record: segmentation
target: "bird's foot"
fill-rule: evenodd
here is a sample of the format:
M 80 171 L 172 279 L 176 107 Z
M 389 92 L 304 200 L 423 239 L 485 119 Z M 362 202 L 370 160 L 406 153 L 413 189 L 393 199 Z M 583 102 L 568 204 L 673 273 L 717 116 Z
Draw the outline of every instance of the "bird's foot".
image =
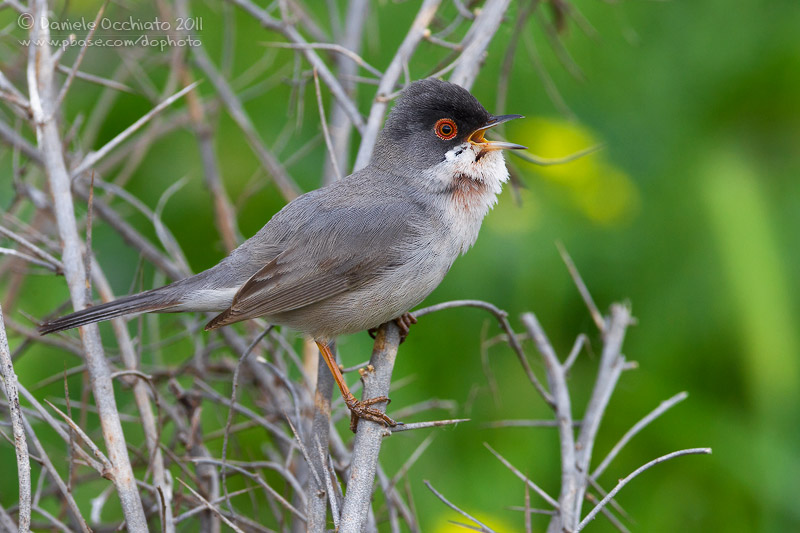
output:
M 347 406 L 351 412 L 351 420 L 350 429 L 355 433 L 357 429 L 359 419 L 365 419 L 382 424 L 387 427 L 394 427 L 399 424 L 384 413 L 377 409 L 370 407 L 372 405 L 383 402 L 390 403 L 391 401 L 387 396 L 381 396 L 361 401 L 351 394 L 344 399 Z
M 410 331 L 410 326 L 417 323 L 417 319 L 411 313 L 407 312 L 393 320 L 399 329 L 400 331 L 400 343 L 403 343 Z M 368 334 L 374 339 L 376 335 L 378 328 L 372 328 L 368 330 Z
M 410 331 L 410 326 L 418 322 L 416 318 L 411 313 L 407 312 L 402 315 L 394 320 L 395 324 L 397 325 L 400 330 L 400 343 L 404 342 L 406 338 Z

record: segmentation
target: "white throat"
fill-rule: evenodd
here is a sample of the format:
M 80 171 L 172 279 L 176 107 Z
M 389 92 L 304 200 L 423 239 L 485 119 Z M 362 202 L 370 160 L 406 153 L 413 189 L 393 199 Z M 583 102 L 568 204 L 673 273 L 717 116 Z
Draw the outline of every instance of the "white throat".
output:
M 424 177 L 440 194 L 444 216 L 454 229 L 454 236 L 460 253 L 464 253 L 475 243 L 483 219 L 497 202 L 497 195 L 501 192 L 503 184 L 510 178 L 501 151 L 497 150 L 480 153 L 480 148 L 466 141 L 445 154 L 445 160 L 429 169 Z

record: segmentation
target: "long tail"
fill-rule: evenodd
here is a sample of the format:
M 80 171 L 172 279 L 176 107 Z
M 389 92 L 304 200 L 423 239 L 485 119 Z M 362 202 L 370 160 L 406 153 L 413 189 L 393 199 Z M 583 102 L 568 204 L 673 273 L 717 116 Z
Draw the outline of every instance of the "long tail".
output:
M 178 294 L 173 290 L 164 290 L 173 287 L 172 285 L 121 298 L 107 303 L 91 307 L 63 316 L 52 321 L 43 323 L 38 326 L 39 333 L 43 335 L 115 318 L 123 315 L 138 314 L 145 312 L 151 312 L 164 311 L 179 304 Z

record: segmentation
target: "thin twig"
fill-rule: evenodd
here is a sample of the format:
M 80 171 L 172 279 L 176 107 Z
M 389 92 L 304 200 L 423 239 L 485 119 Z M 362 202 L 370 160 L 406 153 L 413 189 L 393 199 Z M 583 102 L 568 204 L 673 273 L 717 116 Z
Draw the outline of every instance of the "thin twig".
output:
M 58 265 L 41 260 L 16 250 L 2 247 L 0 247 L 0 255 L 6 255 L 14 257 L 30 263 L 50 270 L 55 273 L 59 273 L 60 269 Z
M 186 94 L 197 86 L 199 82 L 196 82 L 185 87 L 157 105 L 151 110 L 120 133 L 98 150 L 91 152 L 70 172 L 70 176 L 73 178 L 78 176 L 92 167 L 112 150 L 124 141 L 148 122 L 156 115 Z
M 63 272 L 63 264 L 52 255 L 38 247 L 22 236 L 0 225 L 0 235 L 4 235 L 9 238 L 19 243 L 30 251 L 44 262 L 55 268 L 57 273 Z
M 113 475 L 113 468 L 110 462 L 106 456 L 84 431 L 68 416 L 48 400 L 46 399 L 43 401 L 60 416 L 67 424 L 71 429 L 84 443 L 91 450 L 93 455 L 100 461 L 103 466 L 103 471 L 100 473 L 105 476 L 109 476 Z
M 429 421 L 404 424 L 391 428 L 390 432 L 395 433 L 420 429 L 423 429 L 435 427 L 439 427 L 458 424 L 464 422 L 468 422 L 472 419 L 466 418 L 460 419 L 453 419 Z
M 545 158 L 534 155 L 527 151 L 517 150 L 513 151 L 512 155 L 538 166 L 553 166 L 566 164 L 584 157 L 601 150 L 605 148 L 605 144 L 601 143 L 578 151 L 562 157 L 550 158 Z
M 312 67 L 317 69 L 322 80 L 329 88 L 334 96 L 344 108 L 352 122 L 359 131 L 364 130 L 364 122 L 354 102 L 348 97 L 347 93 L 313 48 L 306 48 L 301 51 Z M 301 45 L 308 44 L 297 29 L 291 25 L 285 24 L 272 17 L 264 10 L 248 0 L 228 0 L 233 4 L 237 5 L 260 22 L 265 28 L 282 33 L 288 39 L 292 42 Z
M 83 533 L 92 533 L 85 519 L 81 514 L 78 506 L 74 499 L 72 493 L 60 476 L 35 433 L 27 419 L 23 415 L 22 420 L 26 432 L 31 441 L 31 443 L 44 467 L 47 472 L 62 495 L 74 519 L 79 525 Z
M 313 69 L 313 75 L 314 81 L 319 114 L 324 139 L 329 152 L 331 162 L 336 180 L 342 179 L 342 175 L 332 143 L 327 123 L 320 87 L 318 75 L 316 69 Z
M 219 509 L 208 501 L 201 495 L 179 477 L 175 478 L 194 495 L 193 496 L 203 503 L 208 510 L 212 511 L 216 515 L 232 529 L 238 533 L 244 533 L 244 531 L 242 530 L 221 513 Z
M 458 507 L 448 500 L 432 486 L 428 480 L 423 480 L 423 482 L 430 491 L 438 498 L 449 507 L 469 520 L 478 525 L 481 528 L 475 530 L 480 531 L 486 533 L 494 533 L 492 529 Z
M 273 152 L 266 147 L 247 113 L 228 82 L 223 77 L 211 60 L 203 47 L 193 47 L 192 52 L 197 64 L 213 85 L 229 114 L 243 132 L 248 143 L 257 157 L 277 186 L 286 200 L 290 201 L 300 194 L 300 190 Z
M 629 429 L 590 475 L 591 478 L 596 480 L 604 471 L 625 445 L 639 432 L 653 421 L 675 405 L 688 397 L 688 393 L 684 391 L 662 402 L 652 411 L 640 420 Z
M 313 49 L 318 49 L 327 50 L 339 53 L 348 58 L 358 65 L 362 67 L 373 75 L 378 77 L 382 75 L 381 71 L 366 62 L 363 58 L 353 51 L 339 44 L 327 43 L 296 43 L 274 42 L 265 42 L 264 45 L 272 47 L 294 49 L 298 50 Z
M 78 71 L 96 29 L 100 26 L 99 22 L 104 12 L 109 0 L 105 0 L 101 6 L 88 33 L 73 65 L 54 102 L 54 110 L 58 110 L 62 104 L 71 85 Z
M 398 482 L 402 479 L 430 445 L 435 437 L 435 432 L 427 436 L 412 453 L 409 457 L 398 470 L 396 474 L 390 479 L 387 488 L 390 490 L 394 489 Z
M 200 457 L 190 458 L 191 462 L 202 464 L 214 464 L 227 467 L 246 476 L 256 482 L 269 496 L 273 498 L 298 518 L 304 522 L 306 521 L 306 516 L 289 502 L 263 479 L 260 475 L 250 472 L 245 469 L 229 463 L 223 463 L 218 460 Z
M 130 87 L 124 84 L 114 80 L 101 77 L 78 70 L 79 71 L 75 71 L 75 78 L 99 85 L 106 88 L 131 94 L 136 94 L 136 91 Z M 56 69 L 62 73 L 68 74 L 74 71 L 69 68 L 59 64 Z
M 508 313 L 498 308 L 490 303 L 478 300 L 457 300 L 442 303 L 427 307 L 416 311 L 412 313 L 417 318 L 437 311 L 459 307 L 475 307 L 487 310 L 497 319 L 501 327 L 506 333 L 509 344 L 517 356 L 530 382 L 548 405 L 554 405 L 554 400 L 551 394 L 547 391 L 533 372 L 527 359 L 517 336 L 512 329 L 507 317 Z
M 226 463 L 230 428 L 233 422 L 234 416 L 234 410 L 237 400 L 237 396 L 239 384 L 239 376 L 242 363 L 253 350 L 270 331 L 273 327 L 270 326 L 262 331 L 250 344 L 238 360 L 233 374 L 231 395 L 230 402 L 228 406 L 228 413 L 223 438 L 221 457 L 223 465 L 221 470 L 222 486 L 229 508 L 232 509 L 228 495 L 227 482 L 226 483 L 227 474 Z
M 569 373 L 569 372 L 588 339 L 588 337 L 582 333 L 577 336 L 572 348 L 570 352 L 563 365 L 565 373 Z
M 331 142 L 336 161 L 340 163 L 342 174 L 348 174 L 350 167 L 352 133 L 354 129 L 345 109 L 338 100 L 334 99 L 330 115 Z M 349 0 L 345 18 L 345 25 L 339 44 L 354 53 L 359 54 L 362 48 L 364 31 L 371 4 L 370 0 Z M 355 98 L 358 86 L 356 76 L 358 69 L 358 65 L 339 54 L 336 58 L 337 76 L 341 82 L 342 87 L 351 98 Z M 331 183 L 335 176 L 333 164 L 333 158 L 326 158 L 322 181 L 324 185 Z
M 680 456 L 698 454 L 712 454 L 712 448 L 692 448 L 673 452 L 657 458 L 643 465 L 624 478 L 620 480 L 617 484 L 587 515 L 574 530 L 574 533 L 579 533 L 590 521 L 594 519 L 598 512 L 607 505 L 610 500 L 628 483 L 638 475 L 652 467 L 660 463 Z
M 505 458 L 491 447 L 488 443 L 484 442 L 484 446 L 505 466 L 528 486 L 538 494 L 557 511 L 560 507 L 560 504 L 535 483 L 515 467 Z
M 605 333 L 606 324 L 581 276 L 576 267 L 572 259 L 561 242 L 557 241 L 556 245 L 564 262 L 590 313 L 599 331 L 603 334 Z
M 569 108 L 555 83 L 543 64 L 535 42 L 530 32 L 523 33 L 523 40 L 528 52 L 531 61 L 530 62 L 539 76 L 545 90 L 556 109 L 566 117 L 571 120 L 575 120 L 575 113 Z

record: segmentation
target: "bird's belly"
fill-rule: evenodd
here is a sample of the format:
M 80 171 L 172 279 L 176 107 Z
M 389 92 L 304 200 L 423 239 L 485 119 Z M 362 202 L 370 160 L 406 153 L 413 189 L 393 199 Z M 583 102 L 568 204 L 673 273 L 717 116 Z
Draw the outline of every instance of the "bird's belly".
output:
M 318 340 L 329 340 L 340 335 L 354 333 L 376 327 L 401 315 L 420 303 L 439 285 L 452 264 L 455 254 L 434 254 L 429 250 L 427 254 L 421 254 L 417 261 L 412 261 L 397 268 L 383 273 L 362 287 L 333 296 L 323 301 L 298 309 L 267 317 L 272 322 L 288 326 L 307 333 Z

